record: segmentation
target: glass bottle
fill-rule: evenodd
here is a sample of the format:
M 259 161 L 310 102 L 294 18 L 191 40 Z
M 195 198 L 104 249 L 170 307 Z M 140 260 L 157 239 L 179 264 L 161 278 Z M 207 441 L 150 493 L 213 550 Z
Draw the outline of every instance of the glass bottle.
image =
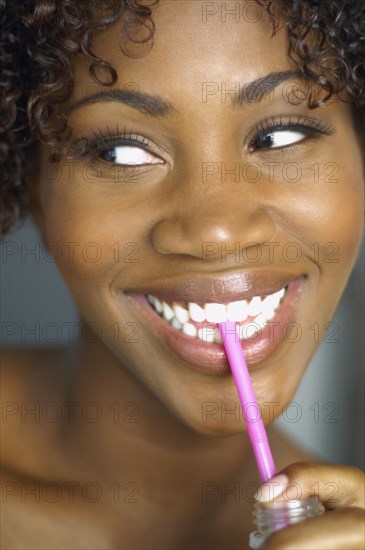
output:
M 250 533 L 249 540 L 249 547 L 256 550 L 261 548 L 267 537 L 273 532 L 281 529 L 287 526 L 301 521 L 307 518 L 319 515 L 323 513 L 324 509 L 317 497 L 312 496 L 303 500 L 289 500 L 282 502 L 269 501 L 267 502 L 256 502 L 253 511 L 254 520 L 257 530 Z

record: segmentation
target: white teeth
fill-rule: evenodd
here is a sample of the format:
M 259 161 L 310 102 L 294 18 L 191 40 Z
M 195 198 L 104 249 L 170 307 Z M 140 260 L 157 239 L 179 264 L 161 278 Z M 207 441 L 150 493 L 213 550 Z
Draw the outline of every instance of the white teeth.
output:
M 175 328 L 179 330 L 181 330 L 183 328 L 183 324 L 175 317 L 174 317 L 171 322 L 171 325 Z
M 262 301 L 262 305 L 264 305 L 262 306 L 269 305 L 271 306 L 273 301 L 273 296 L 275 295 L 270 295 L 266 296 Z
M 161 313 L 163 309 L 162 303 L 156 298 L 155 297 L 151 295 L 147 295 L 148 300 L 154 307 L 158 313 Z
M 198 329 L 198 338 L 203 341 L 209 343 L 213 343 L 214 341 L 214 337 L 215 331 L 213 328 L 209 328 L 203 327 L 204 328 Z
M 228 304 L 227 309 L 227 316 L 228 320 L 233 321 L 240 322 L 244 321 L 247 317 L 248 313 L 248 305 L 246 300 L 242 300 L 240 301 L 232 302 Z
M 157 312 L 161 313 L 163 309 L 162 303 L 156 298 L 155 299 L 155 300 L 154 304 L 157 311 Z
M 284 295 L 285 291 L 285 289 L 281 289 L 281 290 L 272 295 L 271 296 L 271 303 L 273 308 L 277 308 L 279 304 L 281 299 Z
M 181 324 L 183 324 L 189 321 L 190 316 L 188 311 L 180 305 L 174 304 L 173 307 L 173 309 L 177 318 Z
M 193 324 L 189 323 L 185 323 L 182 328 L 182 332 L 183 332 L 188 335 L 194 337 L 197 335 L 197 330 L 195 326 Z
M 166 302 L 162 302 L 163 312 L 164 319 L 170 321 L 174 316 L 175 315 L 173 310 L 172 309 Z
M 253 297 L 248 306 L 248 315 L 253 317 L 257 315 L 261 312 L 261 306 L 262 302 L 260 297 L 256 296 L 254 297 Z
M 211 303 L 207 303 L 204 307 L 205 315 L 207 322 L 218 323 L 223 322 L 227 320 L 227 316 L 226 307 L 224 304 Z
M 272 320 L 276 313 L 276 310 L 273 308 L 264 308 L 262 312 L 265 317 L 267 321 Z
M 270 295 L 265 298 L 262 302 L 261 309 L 262 314 L 266 317 L 267 321 L 273 318 L 275 314 L 275 309 L 274 309 L 272 296 Z
M 222 343 L 220 332 L 217 326 L 205 326 L 198 328 L 192 323 L 219 323 L 228 320 L 241 323 L 236 328 L 241 340 L 246 339 L 252 339 L 255 334 L 265 327 L 270 320 L 276 315 L 276 311 L 287 288 L 283 289 L 262 299 L 258 296 L 254 296 L 250 301 L 242 300 L 231 302 L 227 304 L 207 303 L 202 307 L 196 303 L 190 301 L 186 307 L 174 301 L 171 305 L 151 295 L 147 295 L 147 299 L 152 306 L 171 326 L 189 336 L 207 343 Z M 255 318 L 249 321 L 245 323 L 247 318 Z
M 254 320 L 244 325 L 240 325 L 236 327 L 236 330 L 239 335 L 240 339 L 248 339 L 257 333 L 266 326 L 267 322 L 266 318 L 263 314 L 259 314 Z
M 257 324 L 256 326 L 255 323 L 251 323 L 247 325 L 246 333 L 246 337 L 247 339 L 252 337 L 258 330 Z
M 196 322 L 201 322 L 205 321 L 205 314 L 204 309 L 199 306 L 198 304 L 194 303 L 189 303 L 189 312 L 191 320 L 195 321 Z
M 250 323 L 243 325 L 237 326 L 236 329 L 238 333 L 241 340 L 244 339 L 248 339 L 252 337 L 258 330 L 259 328 L 254 322 L 250 322 Z
M 255 318 L 253 322 L 257 325 L 258 325 L 258 327 L 262 329 L 267 323 L 267 319 L 265 315 L 261 313 Z

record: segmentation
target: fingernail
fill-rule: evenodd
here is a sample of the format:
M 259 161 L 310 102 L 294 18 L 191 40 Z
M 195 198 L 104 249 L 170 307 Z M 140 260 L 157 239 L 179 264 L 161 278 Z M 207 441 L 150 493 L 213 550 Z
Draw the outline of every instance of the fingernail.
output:
M 262 485 L 255 495 L 256 500 L 260 502 L 267 502 L 272 501 L 283 492 L 289 481 L 287 476 L 283 474 L 278 475 L 273 477 L 268 481 Z

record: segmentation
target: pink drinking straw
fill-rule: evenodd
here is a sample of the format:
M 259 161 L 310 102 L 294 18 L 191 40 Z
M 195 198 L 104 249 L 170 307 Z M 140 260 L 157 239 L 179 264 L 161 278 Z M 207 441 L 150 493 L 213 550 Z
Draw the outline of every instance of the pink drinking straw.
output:
M 244 418 L 246 423 L 248 434 L 252 447 L 256 461 L 261 480 L 263 483 L 267 481 L 276 474 L 276 470 L 269 444 L 264 424 L 261 418 L 261 412 L 256 400 L 251 381 L 239 338 L 236 329 L 236 323 L 228 320 L 218 324 L 220 331 L 224 347 L 237 389 L 242 408 Z

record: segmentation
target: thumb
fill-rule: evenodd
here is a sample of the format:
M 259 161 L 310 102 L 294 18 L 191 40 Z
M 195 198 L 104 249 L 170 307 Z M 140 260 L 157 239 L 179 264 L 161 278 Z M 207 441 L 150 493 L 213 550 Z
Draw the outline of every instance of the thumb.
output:
M 314 462 L 298 462 L 290 465 L 282 470 L 267 482 L 263 484 L 256 494 L 256 499 L 262 502 L 273 501 L 283 501 L 303 499 L 312 496 L 317 496 L 327 509 L 333 509 L 347 507 L 365 507 L 364 497 L 365 475 L 361 470 L 355 467 Z

